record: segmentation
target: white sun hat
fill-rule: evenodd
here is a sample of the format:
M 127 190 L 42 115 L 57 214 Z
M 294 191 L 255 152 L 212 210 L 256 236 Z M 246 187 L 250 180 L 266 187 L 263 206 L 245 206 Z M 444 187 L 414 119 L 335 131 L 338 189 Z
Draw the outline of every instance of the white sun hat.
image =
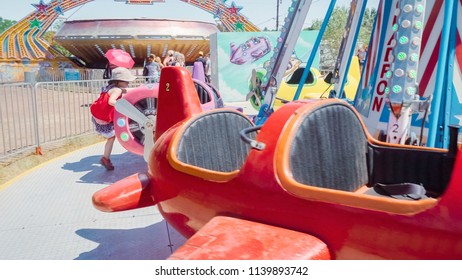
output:
M 135 80 L 136 80 L 137 77 L 132 74 L 131 71 L 126 68 L 122 67 L 117 67 L 112 70 L 111 80 L 123 81 L 127 82 L 131 82 Z

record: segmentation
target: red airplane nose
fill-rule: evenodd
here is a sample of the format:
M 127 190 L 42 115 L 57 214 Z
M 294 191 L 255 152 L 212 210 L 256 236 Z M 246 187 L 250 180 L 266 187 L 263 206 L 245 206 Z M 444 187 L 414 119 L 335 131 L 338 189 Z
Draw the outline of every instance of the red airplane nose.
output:
M 129 210 L 155 205 L 156 203 L 150 193 L 149 183 L 150 179 L 149 176 L 143 173 L 137 173 L 114 183 L 107 187 L 98 191 L 93 195 L 92 199 L 94 207 L 103 212 L 113 212 Z

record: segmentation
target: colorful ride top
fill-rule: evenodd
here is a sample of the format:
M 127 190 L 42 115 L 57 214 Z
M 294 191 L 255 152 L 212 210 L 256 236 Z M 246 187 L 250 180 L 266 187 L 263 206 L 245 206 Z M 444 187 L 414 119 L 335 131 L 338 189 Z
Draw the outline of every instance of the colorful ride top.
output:
M 361 83 L 356 96 L 355 105 L 371 134 L 379 138 L 387 138 L 387 142 L 408 142 L 431 147 L 447 147 L 449 143 L 449 125 L 462 125 L 462 96 L 460 55 L 455 50 L 461 46 L 462 22 L 460 18 L 462 10 L 462 0 L 428 1 L 393 1 L 380 1 L 375 29 L 372 35 L 365 66 L 363 70 Z M 394 13 L 397 6 L 404 12 L 398 14 Z
M 49 43 L 41 38 L 44 33 L 58 17 L 68 10 L 87 3 L 94 0 L 56 0 L 46 4 L 41 0 L 39 4 L 32 4 L 37 10 L 31 13 L 16 24 L 8 29 L 0 35 L 0 61 L 9 62 L 7 61 L 22 60 L 42 60 L 46 58 L 55 58 L 61 56 L 59 52 L 51 48 Z
M 51 47 L 49 43 L 42 38 L 43 35 L 56 19 L 67 11 L 79 6 L 86 4 L 95 0 L 53 0 L 46 4 L 41 0 L 38 4 L 31 4 L 37 9 L 12 26 L 0 35 L 0 62 L 10 62 L 14 61 L 19 62 L 28 60 L 32 62 L 36 62 L 48 59 L 55 59 L 63 56 L 59 52 Z M 227 0 L 179 0 L 199 8 L 212 14 L 214 18 L 220 21 L 226 29 L 226 31 L 261 31 L 254 25 L 244 16 L 240 12 L 243 6 L 237 6 L 234 1 L 229 5 L 226 4 Z M 146 5 L 158 2 L 164 2 L 164 0 L 153 0 L 145 1 L 129 0 L 125 4 L 142 4 Z

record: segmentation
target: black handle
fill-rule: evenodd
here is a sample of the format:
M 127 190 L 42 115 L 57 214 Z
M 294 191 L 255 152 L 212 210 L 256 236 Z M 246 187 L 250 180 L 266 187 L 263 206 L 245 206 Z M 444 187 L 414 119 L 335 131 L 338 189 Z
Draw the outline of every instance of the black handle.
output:
M 240 136 L 243 141 L 248 144 L 253 148 L 258 150 L 262 150 L 264 149 L 266 145 L 264 143 L 254 140 L 249 137 L 247 137 L 247 134 L 257 131 L 261 129 L 262 125 L 258 125 L 260 126 L 255 126 L 247 128 L 244 129 L 240 131 Z

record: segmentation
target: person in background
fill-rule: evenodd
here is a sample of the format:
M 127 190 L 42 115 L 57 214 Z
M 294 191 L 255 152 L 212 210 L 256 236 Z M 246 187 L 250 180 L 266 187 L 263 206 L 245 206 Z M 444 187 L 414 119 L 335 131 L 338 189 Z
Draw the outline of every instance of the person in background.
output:
M 365 62 L 365 61 L 367 54 L 367 47 L 363 47 L 365 46 L 363 44 L 358 50 L 357 54 L 360 66 L 360 69 L 361 73 Z
M 175 52 L 174 56 L 175 58 L 175 62 L 174 66 L 186 67 L 185 66 L 185 58 L 184 54 L 183 54 L 179 52 Z
M 197 62 L 201 62 L 204 68 L 204 75 L 206 72 L 205 66 L 206 62 L 203 56 L 204 56 L 204 53 L 201 51 L 199 51 L 198 54 L 199 55 L 198 58 L 197 57 L 195 61 Z
M 161 69 L 165 66 L 164 65 L 162 62 L 160 57 L 158 56 L 156 56 L 155 60 L 159 65 Z
M 154 54 L 150 54 L 150 55 L 146 64 L 143 72 L 143 76 L 147 76 L 146 81 L 149 83 L 158 83 L 159 81 L 161 67 L 160 66 L 155 60 L 156 56 Z
M 115 135 L 113 119 L 116 101 L 129 91 L 128 87 L 129 83 L 135 80 L 137 78 L 128 69 L 121 67 L 112 69 L 112 75 L 108 83 L 108 85 L 102 88 L 99 98 L 93 102 L 90 108 L 93 123 L 94 123 L 96 132 L 101 135 L 106 139 L 103 155 L 100 160 L 100 163 L 108 170 L 114 170 L 114 167 L 110 159 L 115 139 Z
M 167 55 L 164 60 L 163 63 L 164 66 L 172 66 L 174 63 L 174 52 L 173 50 L 169 50 L 167 53 Z
M 211 65 L 210 54 L 207 54 L 205 57 L 205 75 L 206 81 L 207 83 L 211 83 Z

